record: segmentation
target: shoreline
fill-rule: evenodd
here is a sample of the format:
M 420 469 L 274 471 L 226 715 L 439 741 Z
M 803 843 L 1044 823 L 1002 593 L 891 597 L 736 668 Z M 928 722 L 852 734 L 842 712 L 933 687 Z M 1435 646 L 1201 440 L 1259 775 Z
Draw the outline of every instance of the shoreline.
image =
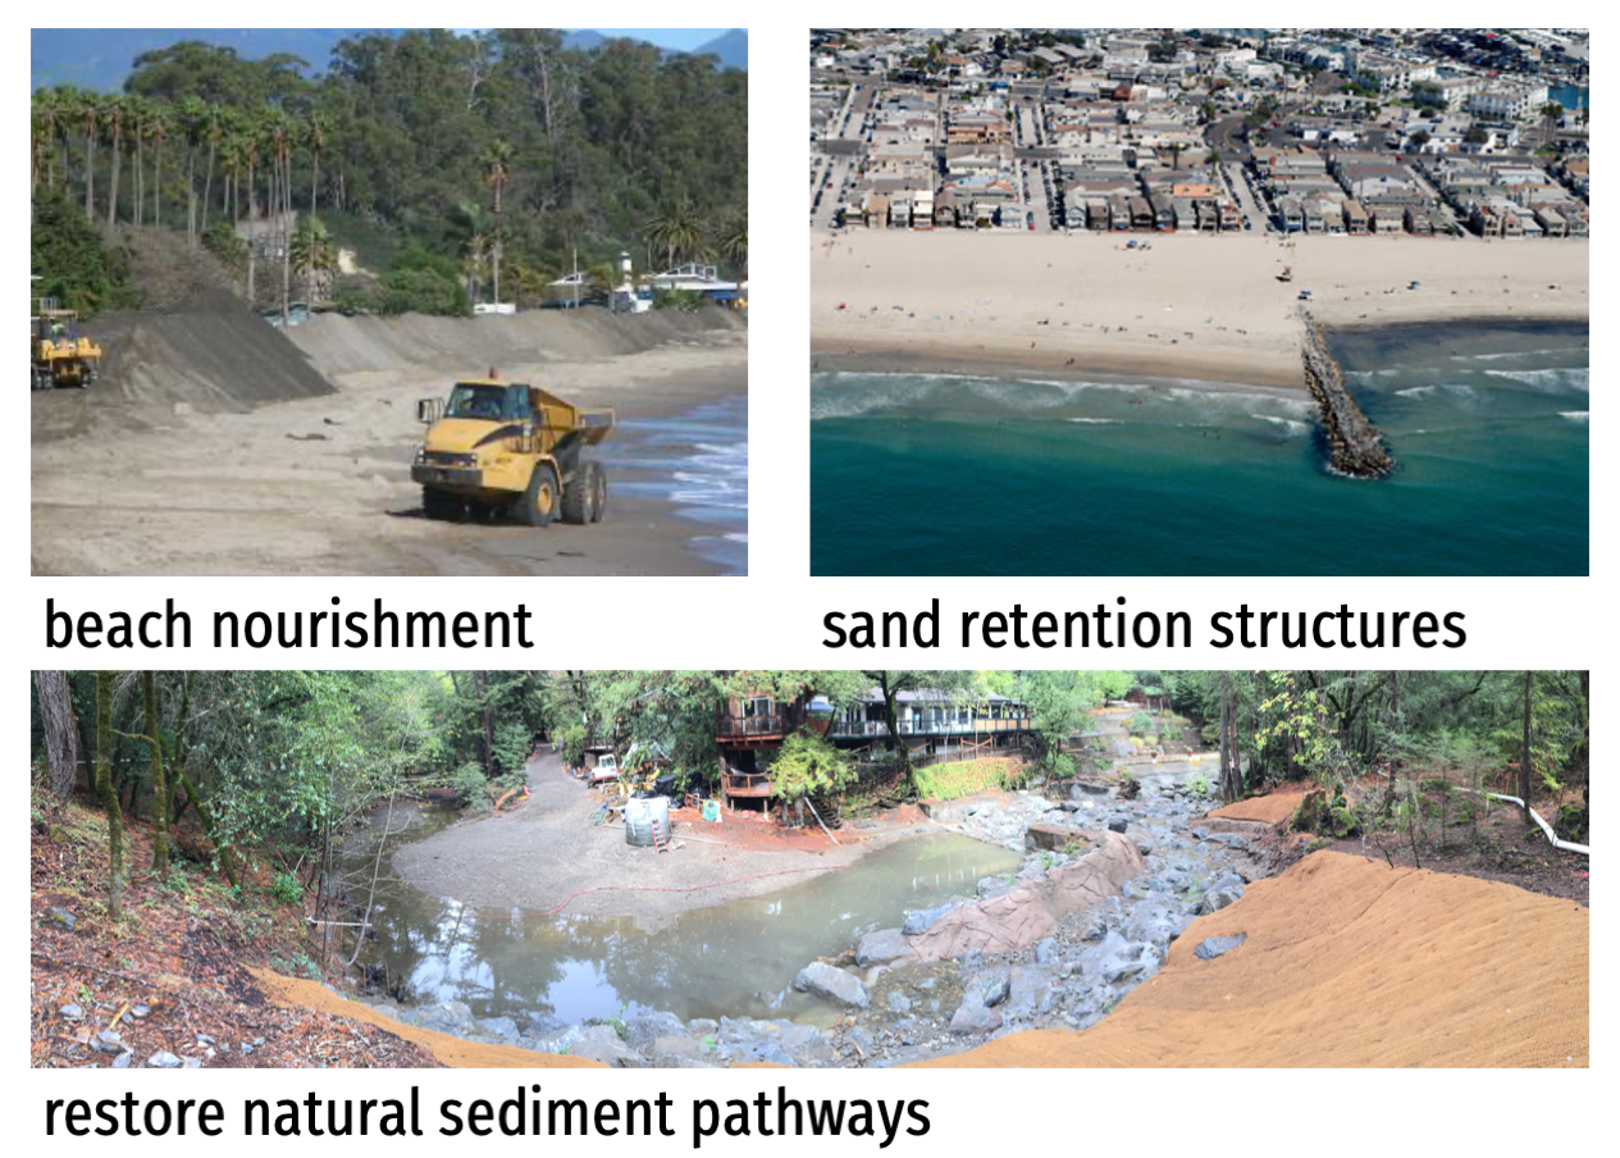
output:
M 1195 367 L 1167 364 L 1162 358 L 1143 370 L 1145 364 L 1128 357 L 1113 362 L 1108 359 L 1089 360 L 1085 363 L 1049 365 L 1038 359 L 1022 360 L 1016 357 L 975 359 L 952 354 L 927 354 L 848 344 L 841 350 L 812 350 L 811 374 L 908 375 L 955 376 L 1017 382 L 1036 378 L 1064 382 L 1083 382 L 1102 379 L 1113 385 L 1139 386 L 1147 390 L 1174 388 L 1219 393 L 1261 393 L 1294 399 L 1306 394 L 1302 373 L 1295 382 L 1278 375 L 1254 374 L 1253 378 L 1270 377 L 1269 382 L 1238 377 L 1236 371 L 1229 377 L 1197 376 L 1189 376 Z
M 1094 374 L 1172 379 L 1214 390 L 1225 384 L 1304 392 L 1299 294 L 1306 292 L 1313 320 L 1329 332 L 1416 325 L 1589 324 L 1588 243 L 1557 241 L 1506 243 L 1468 239 L 1302 237 L 1285 246 L 1277 238 L 1143 235 L 1133 249 L 1112 236 L 921 234 L 879 231 L 812 237 L 811 369 L 858 367 L 872 372 L 961 373 L 1008 379 L 1023 374 L 1069 379 Z

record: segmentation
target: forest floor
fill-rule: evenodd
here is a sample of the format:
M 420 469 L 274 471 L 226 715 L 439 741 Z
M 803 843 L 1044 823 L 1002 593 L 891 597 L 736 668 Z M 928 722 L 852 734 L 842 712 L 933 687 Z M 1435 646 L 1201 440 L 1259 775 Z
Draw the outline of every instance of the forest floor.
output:
M 396 871 L 414 886 L 437 895 L 454 897 L 473 908 L 518 909 L 537 913 L 563 910 L 574 914 L 647 916 L 688 911 L 779 889 L 815 874 L 852 863 L 877 843 L 928 823 L 914 807 L 896 810 L 841 828 L 834 839 L 815 826 L 799 829 L 781 826 L 758 814 L 724 811 L 720 822 L 703 822 L 695 808 L 672 812 L 669 853 L 628 845 L 622 821 L 596 825 L 591 816 L 604 804 L 603 794 L 568 775 L 550 751 L 529 764 L 531 795 L 519 805 L 487 819 L 461 823 L 399 849 L 392 858 Z
M 37 1067 L 386 1067 L 438 1065 L 433 1053 L 365 1020 L 276 1005 L 250 970 L 254 967 L 307 976 L 315 973 L 302 905 L 277 901 L 270 892 L 277 866 L 264 862 L 242 870 L 240 891 L 185 851 L 193 846 L 186 828 L 171 833 L 172 870 L 166 884 L 152 874 L 152 829 L 142 820 L 126 826 L 124 921 L 110 922 L 105 901 L 109 862 L 105 813 L 76 803 L 36 804 L 31 829 L 30 1065 Z
M 1590 858 L 1549 846 L 1540 829 L 1515 806 L 1498 801 L 1479 806 L 1471 796 L 1442 790 L 1438 779 L 1424 771 L 1420 790 L 1424 817 L 1414 831 L 1398 827 L 1396 822 L 1367 834 L 1340 838 L 1324 835 L 1315 846 L 1399 867 L 1415 868 L 1508 883 L 1534 893 L 1573 900 L 1590 907 Z M 1298 806 L 1302 791 L 1297 784 L 1218 810 L 1222 816 L 1284 824 Z M 1544 792 L 1530 801 L 1537 812 L 1555 826 L 1561 804 L 1576 802 L 1577 795 Z

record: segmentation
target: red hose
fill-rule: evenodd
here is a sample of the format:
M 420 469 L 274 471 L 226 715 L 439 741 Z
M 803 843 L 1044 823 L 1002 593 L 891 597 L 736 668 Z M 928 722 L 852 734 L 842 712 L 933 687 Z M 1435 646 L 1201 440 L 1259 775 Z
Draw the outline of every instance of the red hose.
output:
M 686 893 L 782 875 L 836 871 L 845 865 L 830 865 L 770 871 L 737 878 L 693 886 L 683 887 L 632 885 L 626 886 L 596 886 L 572 892 L 554 909 L 538 913 L 486 913 L 466 914 L 471 919 L 503 919 L 544 917 L 557 914 L 569 905 L 576 897 L 600 891 L 650 891 Z

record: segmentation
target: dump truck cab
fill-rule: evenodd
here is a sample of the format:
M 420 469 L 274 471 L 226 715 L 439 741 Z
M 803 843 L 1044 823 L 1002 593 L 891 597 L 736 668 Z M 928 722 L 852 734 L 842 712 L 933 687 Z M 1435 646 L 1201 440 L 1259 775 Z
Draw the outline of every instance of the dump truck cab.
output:
M 531 525 L 544 527 L 560 515 L 568 523 L 598 523 L 604 515 L 607 494 L 605 472 L 588 452 L 610 433 L 615 420 L 612 409 L 581 409 L 536 386 L 503 380 L 492 371 L 488 377 L 458 380 L 445 400 L 425 399 L 418 403 L 418 417 L 428 427 L 411 476 L 423 487 L 424 510 L 431 519 L 506 512 Z

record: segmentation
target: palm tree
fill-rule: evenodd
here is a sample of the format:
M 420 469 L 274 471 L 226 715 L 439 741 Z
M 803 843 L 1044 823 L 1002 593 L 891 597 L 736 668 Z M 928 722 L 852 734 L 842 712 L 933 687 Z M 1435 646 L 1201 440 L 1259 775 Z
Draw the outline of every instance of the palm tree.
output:
M 323 114 L 316 112 L 311 115 L 305 129 L 305 142 L 311 153 L 312 168 L 311 175 L 310 213 L 313 217 L 318 211 L 318 195 L 320 162 L 326 146 L 326 140 L 329 129 L 329 123 Z
M 167 108 L 161 104 L 153 104 L 147 122 L 147 133 L 154 145 L 154 171 L 152 197 L 153 201 L 153 225 L 161 228 L 161 207 L 162 161 L 163 146 L 169 131 L 169 113 Z
M 85 134 L 86 156 L 85 211 L 87 218 L 94 220 L 94 161 L 95 143 L 98 133 L 103 99 L 97 94 L 85 92 L 78 95 L 76 109 Z
M 336 267 L 336 247 L 320 220 L 310 215 L 300 224 L 291 241 L 291 260 L 295 269 L 305 276 L 309 300 L 314 303 L 321 295 L 317 294 L 316 280 L 329 274 Z
M 1564 115 L 1563 106 L 1556 102 L 1548 102 L 1540 108 L 1541 131 L 1542 145 L 1546 147 L 1552 145 L 1556 138 L 1558 127 Z
M 195 165 L 197 149 L 203 138 L 209 114 L 208 107 L 200 98 L 188 96 L 181 102 L 178 115 L 180 127 L 186 150 L 187 237 L 189 246 L 195 250 L 198 234 L 198 218 L 195 184 Z
M 220 105 L 210 104 L 207 109 L 205 132 L 208 145 L 208 156 L 202 202 L 201 218 L 198 231 L 200 236 L 206 234 L 208 229 L 208 217 L 212 185 L 216 159 L 224 138 L 225 128 L 225 114 Z
M 48 92 L 34 93 L 31 105 L 31 191 L 39 182 L 42 172 L 48 188 L 54 186 L 54 172 L 56 121 L 57 112 L 55 98 Z
M 715 239 L 715 247 L 722 258 L 746 277 L 748 242 L 746 211 L 734 213 L 724 221 Z
M 489 236 L 486 232 L 476 231 L 465 236 L 462 245 L 462 272 L 468 283 L 469 296 L 475 301 L 479 299 L 482 282 L 484 265 L 489 251 Z
M 689 202 L 684 197 L 668 206 L 646 224 L 644 231 L 649 244 L 665 252 L 667 268 L 674 269 L 680 257 L 698 257 L 705 250 L 705 231 L 701 220 Z
M 493 192 L 494 220 L 493 239 L 491 252 L 494 300 L 498 303 L 501 299 L 500 277 L 503 233 L 502 226 L 502 193 L 507 180 L 512 154 L 511 146 L 502 139 L 491 142 L 486 152 L 487 180 Z
M 124 117 L 127 106 L 124 98 L 116 94 L 106 99 L 105 113 L 112 154 L 106 224 L 110 227 L 115 226 L 122 160 L 122 145 L 124 126 Z
M 150 111 L 148 104 L 143 98 L 131 96 L 127 98 L 126 120 L 128 124 L 128 131 L 135 144 L 132 175 L 134 179 L 132 221 L 135 228 L 139 229 L 142 225 L 144 190 L 144 143 Z

